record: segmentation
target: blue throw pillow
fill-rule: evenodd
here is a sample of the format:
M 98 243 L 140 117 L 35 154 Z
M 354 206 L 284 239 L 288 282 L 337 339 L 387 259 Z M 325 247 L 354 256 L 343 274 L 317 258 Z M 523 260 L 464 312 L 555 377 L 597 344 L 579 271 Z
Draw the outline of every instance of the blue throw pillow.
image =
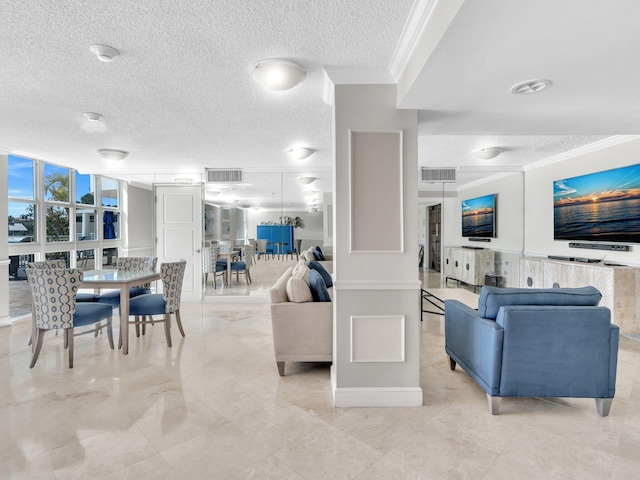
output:
M 331 298 L 328 291 L 323 279 L 319 272 L 313 269 L 309 269 L 309 285 L 314 302 L 331 302 Z
M 325 283 L 325 286 L 328 288 L 333 286 L 331 275 L 327 272 L 323 265 L 316 261 L 310 261 L 306 264 L 310 269 L 314 270 L 320 273 Z
M 327 260 L 326 259 L 324 256 L 322 251 L 319 246 L 316 246 L 313 252 L 314 253 L 314 257 L 316 257 L 316 260 L 323 261 Z

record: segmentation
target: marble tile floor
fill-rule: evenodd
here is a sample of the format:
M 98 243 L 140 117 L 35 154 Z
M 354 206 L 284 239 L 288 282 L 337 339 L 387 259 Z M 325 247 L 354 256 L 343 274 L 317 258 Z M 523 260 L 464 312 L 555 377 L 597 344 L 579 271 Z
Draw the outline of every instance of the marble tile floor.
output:
M 640 475 L 640 343 L 622 337 L 619 357 L 617 391 L 609 418 L 598 417 L 593 399 L 503 399 L 500 416 L 489 415 L 485 394 L 461 369 L 450 371 L 444 349 L 443 317 L 427 314 L 421 325 L 421 382 L 425 405 L 413 408 L 332 408 L 328 364 L 287 364 L 287 376 L 279 378 L 274 360 L 268 304 L 203 303 L 182 305 L 182 317 L 187 336 L 183 339 L 173 327 L 174 347 L 166 348 L 162 326 L 150 327 L 145 337 L 132 338 L 128 357 L 109 349 L 105 335 L 76 337 L 74 370 L 68 369 L 60 337 L 49 334 L 37 365 L 29 370 L 29 323 L 26 318 L 0 331 L 0 479 L 268 479 L 291 480 L 340 479 L 372 480 L 461 479 L 639 479 Z

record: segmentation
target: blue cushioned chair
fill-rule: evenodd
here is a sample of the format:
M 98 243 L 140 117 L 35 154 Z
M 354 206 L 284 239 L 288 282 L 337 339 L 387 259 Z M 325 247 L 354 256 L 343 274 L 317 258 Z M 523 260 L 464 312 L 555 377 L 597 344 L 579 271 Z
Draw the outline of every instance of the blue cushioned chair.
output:
M 35 345 L 30 366 L 33 369 L 41 350 L 45 331 L 63 329 L 64 333 L 64 343 L 69 352 L 69 368 L 73 368 L 73 341 L 75 328 L 92 325 L 92 329 L 75 334 L 91 333 L 106 326 L 110 348 L 114 349 L 112 327 L 112 309 L 110 305 L 100 304 L 96 302 L 76 303 L 77 291 L 82 281 L 83 272 L 79 269 L 62 269 L 28 268 L 26 272 L 33 299 L 35 318 Z M 103 326 L 102 320 L 106 321 Z
M 227 260 L 218 260 L 217 258 L 221 248 L 217 245 L 210 245 L 212 246 L 205 247 L 203 251 L 203 272 L 205 276 L 205 283 L 206 285 L 210 273 L 214 273 L 213 282 L 215 290 L 217 287 L 216 276 L 225 276 L 227 269 Z
M 162 294 L 144 294 L 131 299 L 130 304 L 130 315 L 135 317 L 134 321 L 128 320 L 127 324 L 133 323 L 137 325 L 153 322 L 152 315 L 163 315 L 164 319 L 155 321 L 164 322 L 167 345 L 172 346 L 170 331 L 171 314 L 175 315 L 177 324 L 181 334 L 184 338 L 185 335 L 180 317 L 180 302 L 182 286 L 186 264 L 186 260 L 182 260 L 174 262 L 166 262 L 161 264 L 160 269 L 163 285 L 163 290 Z
M 611 313 L 608 308 L 597 306 L 601 298 L 600 292 L 594 287 L 549 289 L 504 288 L 484 286 L 481 290 L 477 311 L 455 300 L 445 300 L 445 349 L 450 358 L 450 366 L 453 371 L 458 363 L 477 383 L 486 392 L 491 413 L 497 415 L 502 397 L 556 397 L 595 398 L 598 413 L 604 417 L 609 414 L 615 391 L 619 334 L 619 328 L 611 322 Z
M 251 283 L 250 269 L 251 263 L 250 259 L 253 257 L 254 253 L 253 246 L 248 244 L 245 248 L 245 261 L 233 261 L 230 266 L 231 270 L 230 274 L 236 273 L 236 281 L 239 281 L 239 274 L 244 274 L 246 283 L 249 284 Z
M 155 270 L 157 262 L 157 257 L 116 257 L 116 266 L 118 270 Z M 100 303 L 105 303 L 110 305 L 115 308 L 119 308 L 120 304 L 120 290 L 112 290 L 98 295 L 96 301 Z M 146 284 L 129 288 L 129 295 L 131 299 L 141 295 L 151 293 L 150 284 Z M 139 336 L 140 334 L 138 325 L 136 325 L 136 335 Z
M 65 259 L 58 259 L 56 260 L 49 260 L 34 262 L 30 262 L 26 264 L 26 268 L 39 269 L 63 269 L 68 268 Z M 76 303 L 81 302 L 93 302 L 97 301 L 98 294 L 93 293 L 76 293 Z M 32 334 L 29 338 L 28 345 L 32 345 L 32 340 L 35 335 L 35 315 L 32 310 L 33 324 Z M 96 328 L 96 337 L 98 332 Z

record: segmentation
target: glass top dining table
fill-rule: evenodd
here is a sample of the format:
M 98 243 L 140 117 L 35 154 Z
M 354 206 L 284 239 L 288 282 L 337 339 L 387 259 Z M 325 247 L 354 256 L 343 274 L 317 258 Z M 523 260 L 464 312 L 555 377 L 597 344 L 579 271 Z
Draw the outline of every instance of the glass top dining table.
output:
M 102 270 L 87 270 L 83 272 L 82 288 L 90 288 L 97 290 L 104 288 L 111 289 L 120 289 L 120 338 L 123 354 L 128 354 L 128 329 L 129 307 L 129 288 L 144 284 L 161 279 L 160 274 L 154 270 L 123 270 L 106 269 Z

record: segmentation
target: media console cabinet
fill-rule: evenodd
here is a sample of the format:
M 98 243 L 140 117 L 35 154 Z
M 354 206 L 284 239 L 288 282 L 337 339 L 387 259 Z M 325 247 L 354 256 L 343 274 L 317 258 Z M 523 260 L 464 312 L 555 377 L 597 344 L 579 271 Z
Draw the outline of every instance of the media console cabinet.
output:
M 640 268 L 627 266 L 607 265 L 603 263 L 583 263 L 575 261 L 556 260 L 539 257 L 522 257 L 519 262 L 519 287 L 542 288 L 595 286 L 602 294 L 600 305 L 608 307 L 612 313 L 612 322 L 619 326 L 621 333 L 632 334 L 640 334 L 640 302 L 638 298 L 640 291 Z
M 473 286 L 474 292 L 485 283 L 485 275 L 490 275 L 494 273 L 495 267 L 495 255 L 493 251 L 485 249 L 481 249 L 457 247 L 444 247 L 444 267 L 445 281 L 452 279 Z

